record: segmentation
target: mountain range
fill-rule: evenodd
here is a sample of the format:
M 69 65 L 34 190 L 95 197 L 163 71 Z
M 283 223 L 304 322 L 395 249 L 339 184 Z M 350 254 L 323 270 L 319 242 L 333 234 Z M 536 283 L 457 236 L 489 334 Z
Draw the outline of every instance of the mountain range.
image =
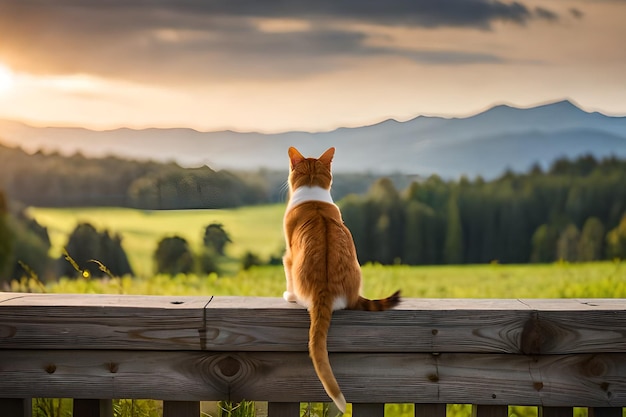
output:
M 289 132 L 273 134 L 226 131 L 204 132 L 183 128 L 153 128 L 137 130 L 125 128 L 103 131 L 96 131 L 82 128 L 36 127 L 9 120 L 0 121 L 0 143 L 10 146 L 19 146 L 28 151 L 58 152 L 67 155 L 79 152 L 88 157 L 114 156 L 139 160 L 172 161 L 184 166 L 208 165 L 213 168 L 252 171 L 262 168 L 273 170 L 287 170 L 287 147 L 296 146 L 306 155 L 317 156 L 330 146 L 337 147 L 334 168 L 337 172 L 399 173 L 425 176 L 437 174 L 445 178 L 456 178 L 462 175 L 494 178 L 508 169 L 519 172 L 527 170 L 535 164 L 545 167 L 559 157 L 574 158 L 588 153 L 598 158 L 610 156 L 626 158 L 626 117 L 614 117 L 595 112 L 586 112 L 570 101 L 565 100 L 523 109 L 500 104 L 471 117 L 453 118 L 420 116 L 404 122 L 391 119 L 373 125 L 354 128 L 341 128 L 327 132 Z

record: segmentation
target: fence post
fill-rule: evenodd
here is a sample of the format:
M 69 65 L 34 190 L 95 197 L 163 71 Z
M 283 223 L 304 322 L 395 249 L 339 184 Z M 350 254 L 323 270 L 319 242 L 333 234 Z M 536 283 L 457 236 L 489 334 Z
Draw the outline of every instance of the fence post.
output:
M 299 417 L 300 407 L 300 403 L 296 402 L 278 403 L 280 402 L 268 402 L 268 417 Z
M 163 401 L 163 417 L 200 417 L 200 402 L 196 401 Z
M 573 407 L 539 407 L 538 417 L 573 417 Z
M 353 417 L 384 417 L 384 403 L 352 403 L 352 413 Z
M 73 399 L 73 417 L 112 417 L 113 415 L 112 400 L 108 399 Z
M 472 417 L 508 417 L 508 406 L 504 405 L 472 405 Z
M 3 416 L 12 417 L 32 417 L 32 399 L 28 398 L 26 399 L 16 398 L 18 399 L 8 398 L 0 398 L 0 408 Z
M 446 417 L 446 404 L 415 404 L 414 417 Z

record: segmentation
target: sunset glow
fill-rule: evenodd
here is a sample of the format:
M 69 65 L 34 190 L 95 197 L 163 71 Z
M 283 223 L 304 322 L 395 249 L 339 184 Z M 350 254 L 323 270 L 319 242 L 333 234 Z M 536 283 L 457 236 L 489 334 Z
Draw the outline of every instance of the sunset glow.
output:
M 473 0 L 474 7 L 466 7 L 466 0 L 408 2 L 396 0 L 369 3 L 367 8 L 357 1 L 323 0 L 285 5 L 271 0 L 261 8 L 250 2 L 217 1 L 192 3 L 164 0 L 158 6 L 148 2 L 103 2 L 96 0 L 47 2 L 38 0 L 23 8 L 16 0 L 0 0 L 0 25 L 4 34 L 0 46 L 0 119 L 15 118 L 38 125 L 66 125 L 92 128 L 143 127 L 188 127 L 200 130 L 224 130 L 278 132 L 293 130 L 322 131 L 374 124 L 386 119 L 407 120 L 420 115 L 459 117 L 473 115 L 498 103 L 526 107 L 569 98 L 586 110 L 615 115 L 626 115 L 626 51 L 621 44 L 626 37 L 626 2 L 570 0 Z
M 11 69 L 1 63 L 0 64 L 0 94 L 10 90 L 14 84 L 14 74 Z

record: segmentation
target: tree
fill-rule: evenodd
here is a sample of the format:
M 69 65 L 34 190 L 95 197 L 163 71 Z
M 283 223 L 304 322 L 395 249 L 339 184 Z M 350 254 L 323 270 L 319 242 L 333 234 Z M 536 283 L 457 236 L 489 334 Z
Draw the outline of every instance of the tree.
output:
M 242 259 L 242 267 L 244 270 L 248 270 L 254 266 L 258 266 L 263 264 L 259 257 L 255 253 L 248 251 L 244 254 L 244 255 Z
M 75 266 L 63 259 L 61 261 L 61 274 L 65 276 L 74 276 L 83 271 L 87 271 L 92 276 L 103 276 L 107 274 L 100 269 L 100 265 L 94 261 L 99 261 L 113 276 L 120 276 L 133 273 L 127 257 L 121 243 L 122 238 L 118 235 L 111 236 L 108 231 L 98 232 L 92 224 L 88 223 L 79 223 L 69 237 L 68 242 L 65 248 L 69 255 L 76 263 L 80 271 L 76 271 Z
M 185 274 L 193 271 L 193 255 L 186 240 L 179 236 L 161 238 L 158 244 L 154 256 L 156 268 L 156 272 L 159 273 L 174 275 L 181 273 Z
M 580 236 L 580 233 L 577 227 L 573 224 L 569 224 L 561 233 L 557 242 L 557 258 L 564 261 L 573 262 L 578 261 L 578 244 Z
M 457 196 L 453 193 L 449 199 L 447 215 L 447 220 L 444 247 L 444 259 L 447 264 L 459 264 L 463 262 L 463 233 L 460 213 L 457 201 Z
M 213 250 L 216 254 L 224 256 L 225 248 L 228 243 L 232 243 L 232 240 L 224 229 L 222 224 L 213 223 L 206 226 L 204 235 L 203 240 L 205 247 Z
M 624 214 L 619 224 L 607 234 L 606 239 L 606 251 L 608 259 L 626 259 L 626 214 Z
M 553 262 L 556 258 L 556 249 L 558 237 L 558 231 L 553 227 L 547 224 L 543 224 L 537 228 L 532 236 L 531 241 L 532 250 L 531 254 L 530 261 L 536 263 L 544 263 Z
M 597 217 L 590 217 L 585 222 L 583 227 L 578 245 L 578 260 L 586 262 L 601 260 L 603 257 L 604 250 L 605 227 Z
M 416 201 L 411 201 L 407 203 L 405 216 L 406 222 L 406 227 L 404 243 L 404 249 L 402 258 L 403 262 L 410 265 L 429 264 L 434 264 L 438 263 L 438 255 L 440 244 L 437 239 L 440 234 L 438 228 L 439 222 L 433 209 L 423 204 Z
M 13 248 L 13 237 L 8 224 L 8 205 L 5 198 L 4 193 L 0 190 L 0 278 L 4 275 L 3 273 L 7 267 L 11 260 Z

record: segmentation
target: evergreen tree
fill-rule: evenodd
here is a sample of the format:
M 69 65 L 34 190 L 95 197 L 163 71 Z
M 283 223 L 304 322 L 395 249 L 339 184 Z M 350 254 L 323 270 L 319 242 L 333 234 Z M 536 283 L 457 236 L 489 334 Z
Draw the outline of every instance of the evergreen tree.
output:
M 416 201 L 412 201 L 407 204 L 405 217 L 406 221 L 405 231 L 404 248 L 402 258 L 403 262 L 410 265 L 425 265 L 438 263 L 438 254 L 440 243 L 436 240 L 439 233 L 437 229 L 438 221 L 433 209 L 423 204 Z
M 225 253 L 225 248 L 228 243 L 233 243 L 230 237 L 224 229 L 222 224 L 213 223 L 208 225 L 205 229 L 203 240 L 205 247 L 211 249 L 215 253 L 223 256 Z
M 543 224 L 537 228 L 532 237 L 532 249 L 530 261 L 536 263 L 548 263 L 556 260 L 556 249 L 558 237 L 558 231 L 553 227 L 546 224 Z
M 102 271 L 98 262 L 108 270 L 113 276 L 121 276 L 133 273 L 129 263 L 127 256 L 121 244 L 121 237 L 118 235 L 111 236 L 108 231 L 98 232 L 92 224 L 88 223 L 79 223 L 68 238 L 68 242 L 65 248 L 69 255 L 76 263 L 80 271 L 77 271 L 74 265 L 62 257 L 60 261 L 60 271 L 62 276 L 75 276 L 84 271 L 88 271 L 91 276 L 103 276 L 107 273 Z
M 606 239 L 606 251 L 608 259 L 626 259 L 626 214 L 624 214 L 618 226 L 613 229 L 607 234 Z
M 585 262 L 601 260 L 603 258 L 604 250 L 605 228 L 598 218 L 594 217 L 590 217 L 585 222 L 583 227 L 578 245 L 578 260 Z
M 577 227 L 573 224 L 569 224 L 561 233 L 557 242 L 557 258 L 564 261 L 573 262 L 578 261 L 578 245 L 580 237 L 580 233 Z
M 448 205 L 446 229 L 444 247 L 444 261 L 448 264 L 459 264 L 463 262 L 463 232 L 461 224 L 461 219 L 456 194 L 451 194 Z
M 185 274 L 193 272 L 194 260 L 193 255 L 189 247 L 187 240 L 179 236 L 167 237 L 160 240 L 155 251 L 154 256 L 157 273 L 175 275 L 181 273 Z

